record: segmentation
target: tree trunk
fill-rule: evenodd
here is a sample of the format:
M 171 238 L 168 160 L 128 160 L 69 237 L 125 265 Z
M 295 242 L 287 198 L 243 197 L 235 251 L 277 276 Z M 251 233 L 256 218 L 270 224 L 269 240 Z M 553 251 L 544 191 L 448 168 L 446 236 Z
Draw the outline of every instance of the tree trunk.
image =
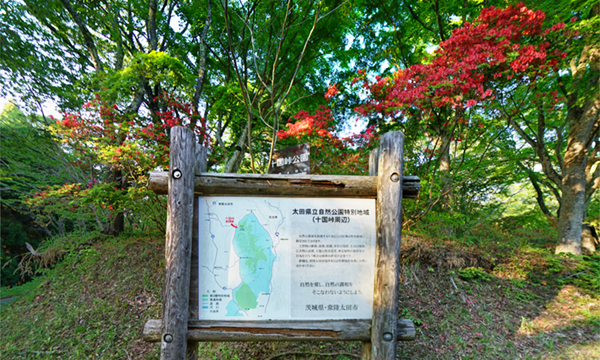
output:
M 581 111 L 569 111 L 568 117 L 569 125 L 569 137 L 564 160 L 562 183 L 562 199 L 559 217 L 558 240 L 555 253 L 567 252 L 577 255 L 581 254 L 581 244 L 582 226 L 585 215 L 586 169 L 590 147 L 590 139 L 594 134 L 597 126 L 600 103 L 600 96 L 588 101 Z
M 237 144 L 236 144 L 234 152 L 228 160 L 227 160 L 224 171 L 226 173 L 237 173 L 243 159 L 245 151 L 245 140 L 248 132 L 248 128 L 246 127 L 239 139 Z
M 449 208 L 452 197 L 451 190 L 453 185 L 452 182 L 452 177 L 450 172 L 451 164 L 450 155 L 450 151 L 451 139 L 449 135 L 446 131 L 442 131 L 441 136 L 440 159 L 439 170 L 442 183 L 442 187 L 441 192 L 443 194 L 449 192 L 443 196 L 442 202 L 442 206 L 445 210 Z
M 585 156 L 582 161 L 578 161 L 568 165 L 565 160 L 565 164 L 562 187 L 562 201 L 558 224 L 558 239 L 555 253 L 569 253 L 577 255 L 581 255 L 581 238 L 585 204 Z
M 565 252 L 580 255 L 581 251 L 581 244 L 582 226 L 586 210 L 586 169 L 592 143 L 597 134 L 599 124 L 600 104 L 600 93 L 590 98 L 581 107 L 576 105 L 578 100 L 577 91 L 593 91 L 600 83 L 600 75 L 592 77 L 590 83 L 585 86 L 579 86 L 578 82 L 582 76 L 576 73 L 582 69 L 577 68 L 573 73 L 575 74 L 574 86 L 575 92 L 569 96 L 567 120 L 569 125 L 569 136 L 564 160 L 562 184 L 562 199 L 559 218 L 558 239 L 556 253 Z M 600 68 L 598 61 L 600 57 L 600 51 L 596 48 L 589 48 L 584 55 L 588 56 L 593 69 L 597 72 Z
M 559 218 L 558 239 L 555 253 L 565 252 L 579 255 L 582 251 L 581 245 L 582 226 L 586 211 L 586 170 L 588 161 L 595 161 L 595 159 L 589 159 L 589 155 L 595 152 L 591 152 L 593 142 L 597 139 L 598 133 L 600 110 L 600 94 L 597 89 L 600 84 L 600 50 L 597 46 L 597 42 L 592 40 L 583 49 L 577 61 L 572 59 L 570 66 L 573 79 L 570 91 L 567 97 L 567 119 L 569 130 L 569 136 L 564 160 L 562 184 L 562 199 Z M 592 9 L 590 15 L 598 17 L 599 7 L 597 3 Z M 585 100 L 582 94 L 594 94 Z
M 118 211 L 112 219 L 111 223 L 109 225 L 106 229 L 106 233 L 112 235 L 117 236 L 124 231 L 124 224 L 125 224 L 123 211 Z M 126 187 L 123 180 L 122 171 L 115 168 L 110 168 L 110 182 L 114 184 L 118 189 L 117 191 L 122 191 L 120 189 Z

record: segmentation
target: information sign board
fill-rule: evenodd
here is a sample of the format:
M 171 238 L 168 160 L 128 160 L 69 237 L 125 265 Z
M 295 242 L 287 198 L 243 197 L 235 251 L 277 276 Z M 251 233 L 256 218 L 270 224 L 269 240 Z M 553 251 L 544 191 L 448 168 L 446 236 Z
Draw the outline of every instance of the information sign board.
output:
M 375 272 L 376 232 L 376 199 L 256 197 L 207 196 L 199 198 L 199 318 L 219 320 L 352 319 L 370 319 L 373 314 L 373 292 Z

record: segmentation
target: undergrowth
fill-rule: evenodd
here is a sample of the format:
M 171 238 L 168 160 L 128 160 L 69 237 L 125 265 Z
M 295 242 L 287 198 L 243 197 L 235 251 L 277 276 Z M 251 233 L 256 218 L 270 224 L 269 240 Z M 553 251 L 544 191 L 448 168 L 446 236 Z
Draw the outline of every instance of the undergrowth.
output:
M 30 252 L 23 255 L 18 265 L 17 270 L 22 275 L 31 275 L 29 276 L 41 275 L 45 273 L 65 256 L 83 248 L 89 246 L 98 241 L 101 241 L 108 238 L 107 236 L 95 231 L 83 233 L 72 233 L 68 235 L 54 238 L 42 242 L 39 247 L 35 249 L 35 253 Z
M 475 230 L 462 238 L 434 237 L 427 234 L 404 233 L 401 254 L 401 285 L 397 316 L 413 320 L 417 328 L 417 340 L 399 344 L 399 358 L 446 359 L 507 358 L 587 359 L 600 357 L 600 300 L 599 295 L 600 253 L 578 257 L 554 254 L 546 245 L 551 236 L 524 228 L 512 234 L 500 227 Z M 35 281 L 12 289 L 2 289 L 2 296 L 21 294 L 17 300 L 0 308 L 1 358 L 14 359 L 155 359 L 159 357 L 159 345 L 143 343 L 140 332 L 147 320 L 160 318 L 164 267 L 164 236 L 135 235 L 112 239 L 89 233 L 88 237 L 66 238 L 46 245 L 46 249 L 61 249 L 55 265 L 31 267 L 37 277 Z M 200 343 L 200 359 L 359 359 L 361 344 L 357 342 L 304 343 L 277 342 L 273 343 Z
M 148 317 L 159 318 L 163 270 L 162 249 L 162 239 L 154 239 L 134 237 L 107 240 L 71 249 L 54 268 L 44 271 L 43 277 L 27 289 L 21 287 L 21 298 L 1 308 L 1 357 L 8 359 L 72 359 L 93 358 L 104 359 L 157 358 L 157 349 L 141 341 L 140 331 Z

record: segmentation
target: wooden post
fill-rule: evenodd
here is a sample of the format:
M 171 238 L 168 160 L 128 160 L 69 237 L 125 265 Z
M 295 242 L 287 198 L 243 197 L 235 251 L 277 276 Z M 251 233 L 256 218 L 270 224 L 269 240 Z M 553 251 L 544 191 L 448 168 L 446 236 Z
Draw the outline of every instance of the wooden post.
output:
M 193 206 L 192 239 L 192 250 L 191 265 L 189 299 L 189 320 L 195 320 L 199 319 L 199 287 L 198 268 L 199 262 L 198 258 L 199 254 L 199 228 L 198 197 L 194 195 Z M 195 176 L 207 171 L 207 148 L 196 143 L 196 151 Z M 188 335 L 186 355 L 186 360 L 198 360 L 198 352 L 199 342 L 195 340 L 190 340 Z
M 371 151 L 369 157 L 369 176 L 377 176 L 378 171 L 379 153 L 379 149 L 377 148 Z M 361 351 L 361 360 L 371 360 L 372 356 L 372 343 L 369 341 L 363 341 Z
M 378 174 L 379 158 L 379 148 L 378 148 L 371 150 L 369 157 L 369 176 L 377 176 Z
M 190 130 L 183 127 L 173 127 L 171 131 L 170 162 L 169 167 L 166 245 L 165 250 L 165 285 L 163 295 L 163 323 L 161 341 L 161 360 L 184 360 L 186 353 L 189 307 L 190 272 L 194 186 L 195 146 L 195 134 Z
M 378 169 L 377 196 L 377 221 L 376 272 L 373 299 L 374 303 L 371 338 L 371 356 L 373 360 L 392 360 L 396 358 L 397 336 L 397 303 L 399 284 L 399 263 L 401 232 L 401 221 L 403 157 L 403 151 L 404 135 L 400 132 L 390 132 L 383 135 L 380 142 Z

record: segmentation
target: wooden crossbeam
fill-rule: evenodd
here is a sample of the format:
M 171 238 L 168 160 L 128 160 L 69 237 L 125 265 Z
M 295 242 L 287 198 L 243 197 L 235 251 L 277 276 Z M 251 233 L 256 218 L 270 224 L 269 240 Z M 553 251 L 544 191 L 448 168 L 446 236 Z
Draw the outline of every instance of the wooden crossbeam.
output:
M 195 195 L 234 195 L 257 196 L 266 195 L 289 196 L 332 197 L 360 197 L 375 198 L 377 194 L 377 176 L 351 176 L 315 175 L 253 174 L 228 174 L 202 173 L 195 176 L 194 191 Z M 150 172 L 149 189 L 158 194 L 166 194 L 168 190 L 168 172 Z M 403 198 L 416 198 L 420 189 L 420 179 L 416 176 L 403 176 L 402 181 Z

